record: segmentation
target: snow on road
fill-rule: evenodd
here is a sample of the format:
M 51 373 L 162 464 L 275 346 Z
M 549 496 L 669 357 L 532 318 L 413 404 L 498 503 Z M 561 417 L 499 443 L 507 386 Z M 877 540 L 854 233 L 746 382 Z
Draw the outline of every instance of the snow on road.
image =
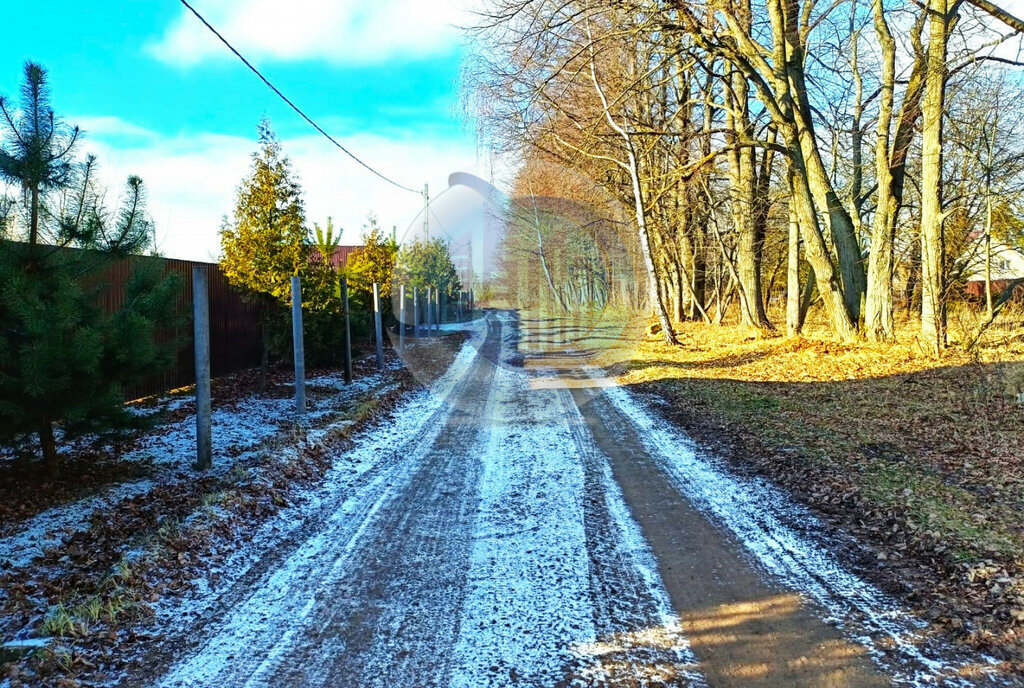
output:
M 517 323 L 510 315 L 494 313 L 474 324 L 476 334 L 432 391 L 412 394 L 385 423 L 357 439 L 355 448 L 338 457 L 321 488 L 283 514 L 270 535 L 255 537 L 248 561 L 190 602 L 194 609 L 157 608 L 172 635 L 174 618 L 192 616 L 191 626 L 176 631 L 185 643 L 177 661 L 156 683 L 161 688 L 359 685 L 368 688 L 401 685 L 480 688 L 514 685 L 541 688 L 584 686 L 705 686 L 713 664 L 702 668 L 665 585 L 659 564 L 612 470 L 611 451 L 595 439 L 594 411 L 583 412 L 565 386 L 542 384 L 520 364 Z M 643 447 L 630 459 L 648 461 L 667 476 L 666 493 L 689 504 L 733 536 L 763 574 L 812 600 L 815 611 L 866 648 L 891 680 L 909 686 L 950 679 L 956 669 L 910 642 L 918 626 L 892 600 L 839 566 L 825 549 L 794 529 L 792 523 L 814 521 L 778 492 L 757 481 L 735 477 L 622 389 L 603 379 L 596 385 L 608 401 L 595 405 L 635 429 Z M 723 534 L 722 547 L 737 548 Z
M 575 662 L 572 647 L 594 642 L 595 634 L 589 600 L 588 557 L 581 508 L 583 493 L 582 464 L 572 452 L 568 427 L 549 411 L 558 400 L 551 395 L 528 396 L 523 373 L 500 367 L 493 381 L 498 396 L 485 419 L 490 424 L 489 437 L 482 450 L 483 474 L 480 480 L 478 514 L 467 576 L 468 593 L 462 609 L 459 636 L 454 652 L 452 686 L 463 688 L 506 685 L 519 681 L 527 685 L 553 685 L 562 679 L 565 667 Z
M 309 533 L 307 538 L 279 566 L 260 579 L 252 592 L 217 621 L 215 632 L 195 654 L 169 671 L 157 685 L 164 687 L 197 686 L 276 685 L 271 675 L 295 648 L 319 603 L 332 597 L 333 590 L 347 573 L 348 558 L 383 503 L 395 497 L 395 485 L 407 482 L 451 410 L 448 399 L 470 368 L 482 338 L 479 334 L 464 344 L 450 369 L 431 389 L 416 392 L 400 405 L 391 423 L 374 428 L 362 443 L 342 457 L 326 477 L 323 487 L 302 506 L 306 514 L 283 513 L 279 519 Z M 216 612 L 215 590 L 189 602 Z M 162 609 L 162 615 L 169 619 L 181 613 L 178 609 Z M 185 610 L 184 615 L 194 616 L 194 610 Z M 407 447 L 412 452 L 400 460 Z
M 210 617 L 211 631 L 194 652 L 162 677 L 160 688 L 299 685 L 535 686 L 704 685 L 657 574 L 657 567 L 607 467 L 580 433 L 559 392 L 535 393 L 524 370 L 513 366 L 515 334 L 509 317 L 491 315 L 486 343 L 475 341 L 458 361 L 435 392 L 402 405 L 390 425 L 377 430 L 337 463 L 345 467 L 355 453 L 364 457 L 364 480 L 330 477 L 317 504 L 326 507 L 327 517 L 309 517 L 301 527 L 305 539 L 220 618 Z M 644 679 L 642 666 L 656 655 L 657 671 Z M 603 523 L 596 531 L 591 516 Z

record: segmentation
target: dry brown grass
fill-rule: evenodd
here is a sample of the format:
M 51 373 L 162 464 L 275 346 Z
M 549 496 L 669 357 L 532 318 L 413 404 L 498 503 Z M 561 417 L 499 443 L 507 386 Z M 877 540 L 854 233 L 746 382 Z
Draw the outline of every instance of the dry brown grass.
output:
M 818 329 L 799 339 L 757 335 L 743 327 L 685 324 L 680 327 L 681 346 L 668 346 L 659 335 L 648 335 L 636 346 L 616 348 L 613 366 L 622 383 L 665 400 L 665 413 L 700 440 L 718 447 L 723 453 L 787 486 L 796 495 L 862 536 L 880 560 L 875 565 L 903 578 L 918 603 L 955 630 L 967 632 L 976 644 L 1024 659 L 1024 410 L 1017 398 L 1024 390 L 1024 343 L 1016 327 L 996 329 L 972 355 L 953 348 L 939 360 L 923 353 L 908 326 L 901 329 L 898 344 L 837 344 Z

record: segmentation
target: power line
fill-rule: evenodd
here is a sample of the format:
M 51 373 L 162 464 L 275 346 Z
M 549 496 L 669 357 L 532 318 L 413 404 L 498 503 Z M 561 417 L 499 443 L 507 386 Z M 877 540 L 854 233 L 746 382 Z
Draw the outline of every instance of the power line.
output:
M 179 1 L 200 21 L 269 88 L 315 129 L 335 146 L 364 168 L 381 179 L 401 189 L 421 195 L 421 191 L 410 188 L 399 183 L 388 177 L 374 168 L 347 149 L 321 127 L 287 97 L 272 83 L 248 60 L 186 0 Z

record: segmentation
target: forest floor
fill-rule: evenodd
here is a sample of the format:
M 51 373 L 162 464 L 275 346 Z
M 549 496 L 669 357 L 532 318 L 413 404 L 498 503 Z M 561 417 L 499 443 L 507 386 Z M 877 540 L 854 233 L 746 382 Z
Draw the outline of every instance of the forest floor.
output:
M 908 329 L 897 344 L 839 344 L 812 330 L 804 338 L 758 337 L 742 327 L 683 324 L 679 346 L 667 346 L 660 335 L 650 334 L 638 345 L 617 346 L 604 355 L 621 384 L 645 398 L 668 419 L 740 470 L 766 477 L 826 517 L 857 570 L 910 603 L 918 613 L 952 637 L 1024 671 L 1024 404 L 1024 341 L 1010 337 L 996 339 L 973 355 L 952 349 L 939 360 L 922 353 Z

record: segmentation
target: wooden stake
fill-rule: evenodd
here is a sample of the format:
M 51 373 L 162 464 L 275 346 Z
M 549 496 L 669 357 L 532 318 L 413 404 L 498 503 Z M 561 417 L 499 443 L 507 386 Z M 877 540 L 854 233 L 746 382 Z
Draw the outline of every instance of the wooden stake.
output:
M 352 384 L 352 370 L 350 314 L 348 292 L 347 277 L 341 277 L 341 288 L 343 304 L 345 333 L 344 356 L 344 377 L 346 385 Z

